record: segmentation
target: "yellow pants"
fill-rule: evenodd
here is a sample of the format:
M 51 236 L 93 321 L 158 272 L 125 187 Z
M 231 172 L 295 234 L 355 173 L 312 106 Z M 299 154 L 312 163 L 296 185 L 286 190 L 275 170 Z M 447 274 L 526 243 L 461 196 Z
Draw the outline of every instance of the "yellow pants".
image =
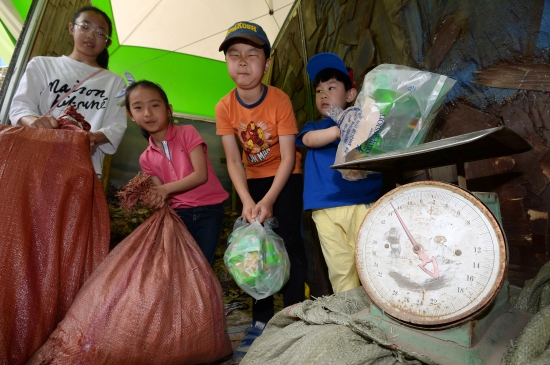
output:
M 360 204 L 358 205 L 346 206 L 322 209 L 312 211 L 312 218 L 316 225 L 323 254 L 328 267 L 329 279 L 335 294 L 343 292 L 361 285 L 357 272 L 355 262 L 355 246 L 358 233 L 364 218 L 370 208 L 370 204 Z

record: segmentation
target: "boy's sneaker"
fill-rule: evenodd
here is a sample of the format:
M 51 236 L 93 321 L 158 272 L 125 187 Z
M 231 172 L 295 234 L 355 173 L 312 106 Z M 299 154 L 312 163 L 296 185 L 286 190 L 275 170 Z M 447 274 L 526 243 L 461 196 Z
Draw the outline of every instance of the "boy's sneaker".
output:
M 238 364 L 244 357 L 255 339 L 259 337 L 262 333 L 266 325 L 265 323 L 258 321 L 254 321 L 250 327 L 245 330 L 246 335 L 242 340 L 239 345 L 236 349 L 233 354 L 233 361 Z

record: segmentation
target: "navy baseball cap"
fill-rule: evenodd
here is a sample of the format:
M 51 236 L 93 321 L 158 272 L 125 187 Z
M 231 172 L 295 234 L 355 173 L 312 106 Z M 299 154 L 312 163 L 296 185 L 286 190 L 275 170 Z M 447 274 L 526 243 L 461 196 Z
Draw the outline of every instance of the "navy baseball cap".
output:
M 236 23 L 227 30 L 226 36 L 224 40 L 219 47 L 219 51 L 225 51 L 230 41 L 235 38 L 243 38 L 249 40 L 254 43 L 261 47 L 267 46 L 267 53 L 270 54 L 270 43 L 267 36 L 261 26 L 257 24 L 245 21 L 241 21 Z
M 312 57 L 307 64 L 306 69 L 310 79 L 312 83 L 320 72 L 325 69 L 332 68 L 338 70 L 342 72 L 349 77 L 352 85 L 355 89 L 355 86 L 353 76 L 353 70 L 347 68 L 341 58 L 336 54 L 326 52 L 328 53 L 320 53 Z

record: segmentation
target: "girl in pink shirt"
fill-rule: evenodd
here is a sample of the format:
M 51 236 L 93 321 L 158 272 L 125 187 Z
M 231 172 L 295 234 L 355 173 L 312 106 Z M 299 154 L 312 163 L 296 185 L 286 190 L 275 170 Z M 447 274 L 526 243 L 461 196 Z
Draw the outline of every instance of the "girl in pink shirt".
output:
M 150 208 L 159 208 L 168 203 L 176 211 L 212 266 L 220 234 L 224 212 L 223 202 L 229 197 L 214 172 L 207 153 L 207 145 L 192 125 L 174 125 L 172 118 L 172 106 L 168 101 L 167 95 L 160 86 L 150 81 L 143 80 L 132 84 L 126 90 L 126 112 L 130 119 L 138 124 L 143 134 L 149 141 L 149 146 L 140 157 L 141 170 L 150 175 L 154 185 L 151 189 L 151 197 L 148 202 Z

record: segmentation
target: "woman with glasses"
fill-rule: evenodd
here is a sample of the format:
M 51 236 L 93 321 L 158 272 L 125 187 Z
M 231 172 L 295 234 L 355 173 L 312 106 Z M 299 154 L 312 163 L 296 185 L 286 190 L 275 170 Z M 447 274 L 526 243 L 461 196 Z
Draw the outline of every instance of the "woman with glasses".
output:
M 20 82 L 10 108 L 10 120 L 12 124 L 36 128 L 54 129 L 59 127 L 56 119 L 70 104 L 91 124 L 91 131 L 87 132 L 89 137 L 92 162 L 97 176 L 101 177 L 104 154 L 114 154 L 121 140 L 126 127 L 126 118 L 123 99 L 117 99 L 116 94 L 126 86 L 123 78 L 107 70 L 108 60 L 107 48 L 111 43 L 112 23 L 108 16 L 98 8 L 87 6 L 78 10 L 69 24 L 68 29 L 74 40 L 73 50 L 68 56 L 54 57 L 35 57 L 29 62 Z M 86 81 L 71 91 L 81 80 Z

